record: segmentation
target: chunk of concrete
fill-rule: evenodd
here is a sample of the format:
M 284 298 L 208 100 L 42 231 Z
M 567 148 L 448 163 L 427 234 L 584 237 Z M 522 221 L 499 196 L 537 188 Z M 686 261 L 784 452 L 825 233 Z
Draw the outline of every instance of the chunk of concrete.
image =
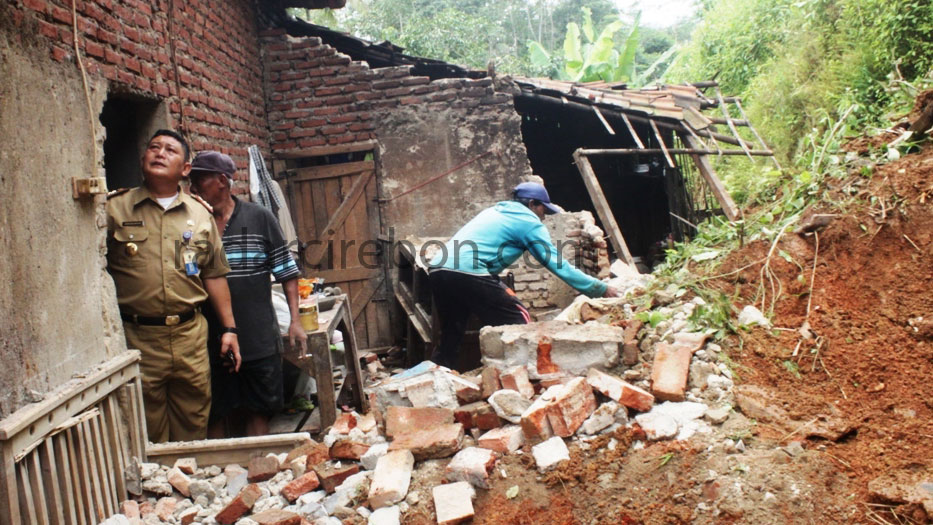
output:
M 450 457 L 460 449 L 464 435 L 463 424 L 453 423 L 397 435 L 389 446 L 389 451 L 406 449 L 411 451 L 417 460 Z
M 272 456 L 265 456 L 261 457 L 255 457 L 250 460 L 248 467 L 248 482 L 255 483 L 265 481 L 273 477 L 278 473 L 280 464 L 277 458 Z
M 485 448 L 469 447 L 461 450 L 454 456 L 446 468 L 445 476 L 448 481 L 465 481 L 476 487 L 489 489 L 489 476 L 492 472 L 496 463 L 496 455 L 492 450 Z
M 590 369 L 586 378 L 587 382 L 597 391 L 616 402 L 633 409 L 644 412 L 650 410 L 654 403 L 654 396 L 640 388 L 630 384 L 619 378 L 596 369 Z
M 384 507 L 376 510 L 368 517 L 367 525 L 400 525 L 400 508 L 397 506 L 392 506 L 390 507 Z
M 532 448 L 532 453 L 539 471 L 544 472 L 556 467 L 561 461 L 569 460 L 569 450 L 561 437 L 555 436 L 533 447 Z
M 182 472 L 187 475 L 192 475 L 197 469 L 197 463 L 196 458 L 190 457 L 184 458 L 178 458 L 174 464 L 174 468 L 178 468 Z
M 367 452 L 360 458 L 360 460 L 366 470 L 374 470 L 376 467 L 379 459 L 387 453 L 388 449 L 388 443 L 378 443 L 378 444 L 371 446 Z
M 584 378 L 578 377 L 561 386 L 555 395 L 547 414 L 549 422 L 553 431 L 557 436 L 566 437 L 573 435 L 580 426 L 593 412 L 596 408 L 596 401 L 591 387 Z
M 293 512 L 282 509 L 269 509 L 253 515 L 249 518 L 258 525 L 300 525 L 302 521 L 301 516 Z
M 515 390 L 500 390 L 493 393 L 487 400 L 498 416 L 512 423 L 520 423 L 522 415 L 533 403 Z
M 180 493 L 186 497 L 190 497 L 190 492 L 189 488 L 191 481 L 189 477 L 180 469 L 178 467 L 174 467 L 167 473 L 167 481 Z
M 564 321 L 546 321 L 521 325 L 506 325 L 495 327 L 484 327 L 480 333 L 480 343 L 483 363 L 487 366 L 497 366 L 501 371 L 516 366 L 525 366 L 531 379 L 539 379 L 551 372 L 538 371 L 538 344 L 544 335 L 551 340 L 550 364 L 567 373 L 582 376 L 591 366 L 603 369 L 615 366 L 619 361 L 624 332 L 623 328 L 593 323 L 582 325 L 568 323 Z
M 403 500 L 407 494 L 415 461 L 412 453 L 408 450 L 397 450 L 388 453 L 379 459 L 374 473 L 368 496 L 369 505 L 374 509 L 393 505 Z
M 488 449 L 503 454 L 512 453 L 519 449 L 524 443 L 524 435 L 521 426 L 515 425 L 508 425 L 506 426 L 493 429 L 480 436 L 476 444 L 480 447 Z
M 475 496 L 475 490 L 468 482 L 455 482 L 434 487 L 432 491 L 438 525 L 452 525 L 461 523 L 471 519 L 474 515 L 472 500 Z
M 594 435 L 613 424 L 617 422 L 617 412 L 626 410 L 614 401 L 609 401 L 596 408 L 592 415 L 584 421 L 577 432 L 589 435 Z

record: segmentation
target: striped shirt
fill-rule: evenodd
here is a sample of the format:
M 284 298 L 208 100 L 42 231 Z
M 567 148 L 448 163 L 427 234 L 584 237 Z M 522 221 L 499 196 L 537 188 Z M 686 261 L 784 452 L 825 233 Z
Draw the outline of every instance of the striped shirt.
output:
M 271 274 L 279 283 L 300 277 L 298 266 L 291 255 L 275 216 L 267 209 L 257 204 L 239 200 L 234 197 L 235 206 L 222 237 L 225 253 L 231 269 L 227 279 L 231 294 L 234 317 L 238 328 L 240 351 L 244 361 L 259 359 L 280 352 L 282 343 L 275 314 L 271 300 Z

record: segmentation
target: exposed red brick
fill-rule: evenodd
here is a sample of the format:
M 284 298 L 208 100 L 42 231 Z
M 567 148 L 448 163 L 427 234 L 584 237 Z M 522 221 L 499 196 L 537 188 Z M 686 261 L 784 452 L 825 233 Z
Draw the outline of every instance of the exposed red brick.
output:
M 580 426 L 593 412 L 596 408 L 596 401 L 591 387 L 584 378 L 578 377 L 563 385 L 556 394 L 548 414 L 548 420 L 552 429 L 557 436 L 566 437 L 572 436 Z
M 501 383 L 499 378 L 500 374 L 498 369 L 493 366 L 486 366 L 482 372 L 482 397 L 487 398 L 496 391 L 501 389 Z
M 534 390 L 530 382 L 527 370 L 524 366 L 516 366 L 500 373 L 499 379 L 503 389 L 513 390 L 519 392 L 524 397 L 528 399 L 532 398 L 534 394 Z
M 333 459 L 342 459 L 359 460 L 369 449 L 371 445 L 354 441 L 350 439 L 341 439 L 334 443 L 330 449 L 330 457 Z
M 359 472 L 359 465 L 344 463 L 338 468 L 334 462 L 324 462 L 313 467 L 314 472 L 320 481 L 320 486 L 330 494 L 348 477 Z
M 432 458 L 441 458 L 448 457 L 456 453 L 460 448 L 464 434 L 463 425 L 456 423 L 440 425 L 412 432 L 398 434 L 389 446 L 389 450 L 395 450 L 406 449 L 410 450 L 416 459 L 420 460 Z
M 273 477 L 279 470 L 279 463 L 277 458 L 273 457 L 255 457 L 250 460 L 248 467 L 248 480 L 252 483 L 265 481 Z
M 260 525 L 300 525 L 302 520 L 301 516 L 293 512 L 280 509 L 269 509 L 260 513 L 250 516 L 250 519 Z
M 596 369 L 590 369 L 587 376 L 587 382 L 596 390 L 613 400 L 627 407 L 640 411 L 646 411 L 650 410 L 654 403 L 654 396 L 649 393 L 614 376 L 605 373 Z
M 651 373 L 651 390 L 656 398 L 668 401 L 684 401 L 686 386 L 693 351 L 693 347 L 682 344 L 676 344 L 672 345 L 665 342 L 661 342 L 656 345 L 656 352 Z
M 498 427 L 501 423 L 500 419 L 490 404 L 484 401 L 477 401 L 459 407 L 454 413 L 454 419 L 459 423 L 463 424 L 464 428 L 468 429 L 476 427 L 482 430 L 487 430 Z
M 316 473 L 312 471 L 305 474 L 290 482 L 282 489 L 280 493 L 284 497 L 290 502 L 294 502 L 299 497 L 304 494 L 312 491 L 316 489 L 320 486 L 320 481 Z
M 388 406 L 385 413 L 385 430 L 386 436 L 393 437 L 401 433 L 408 433 L 445 424 L 450 424 L 454 422 L 454 412 L 450 409 L 430 407 L 410 407 Z
M 256 484 L 249 484 L 243 488 L 240 492 L 226 507 L 216 514 L 214 519 L 219 523 L 223 525 L 233 524 L 251 510 L 256 501 L 261 497 L 262 493 L 260 487 Z

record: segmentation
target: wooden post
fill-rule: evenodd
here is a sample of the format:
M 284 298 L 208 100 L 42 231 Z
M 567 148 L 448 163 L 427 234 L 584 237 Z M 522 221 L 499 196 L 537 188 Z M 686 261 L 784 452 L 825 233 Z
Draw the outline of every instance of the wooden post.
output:
M 0 445 L 0 461 L 3 461 L 0 465 L 0 523 L 17 524 L 21 522 L 18 493 L 17 488 L 15 464 L 11 443 L 4 443 Z
M 612 212 L 610 208 L 593 169 L 588 159 L 578 149 L 574 152 L 573 156 L 592 201 L 604 226 L 608 231 L 610 240 L 617 255 L 625 262 L 634 268 L 634 262 Z

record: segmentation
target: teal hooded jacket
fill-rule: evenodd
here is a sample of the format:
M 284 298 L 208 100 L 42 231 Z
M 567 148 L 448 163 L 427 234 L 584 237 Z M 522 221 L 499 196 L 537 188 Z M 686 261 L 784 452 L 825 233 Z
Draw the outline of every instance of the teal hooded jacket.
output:
M 431 269 L 444 269 L 479 275 L 496 275 L 516 261 L 527 250 L 541 264 L 579 292 L 590 297 L 602 297 L 607 289 L 607 284 L 582 272 L 561 256 L 551 240 L 548 230 L 535 213 L 518 201 L 503 201 L 481 212 L 465 225 L 445 244 L 443 249 L 430 262 Z

